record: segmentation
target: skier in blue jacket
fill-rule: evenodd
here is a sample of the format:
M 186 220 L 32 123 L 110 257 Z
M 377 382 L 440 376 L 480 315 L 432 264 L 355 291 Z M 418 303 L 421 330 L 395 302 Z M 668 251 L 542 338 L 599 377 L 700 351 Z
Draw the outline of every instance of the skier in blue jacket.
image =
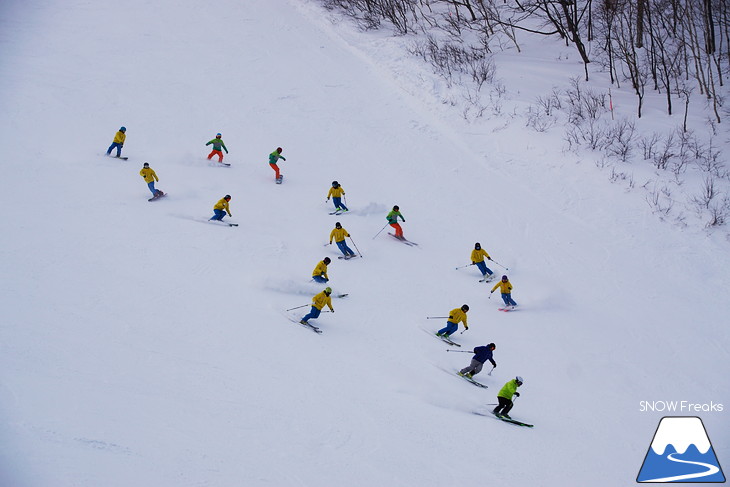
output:
M 497 365 L 493 358 L 493 352 L 496 348 L 495 343 L 490 343 L 485 346 L 474 347 L 473 353 L 475 354 L 471 361 L 470 365 L 460 370 L 458 374 L 470 378 L 482 371 L 482 369 L 484 364 L 488 359 L 495 368 Z

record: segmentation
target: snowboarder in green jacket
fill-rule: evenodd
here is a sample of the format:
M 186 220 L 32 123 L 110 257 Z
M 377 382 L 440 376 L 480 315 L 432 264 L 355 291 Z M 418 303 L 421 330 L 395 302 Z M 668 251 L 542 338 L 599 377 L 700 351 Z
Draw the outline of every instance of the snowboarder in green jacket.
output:
M 213 144 L 213 148 L 212 152 L 208 155 L 207 159 L 211 160 L 214 155 L 218 155 L 219 160 L 217 162 L 222 163 L 223 159 L 223 154 L 221 149 L 225 150 L 226 154 L 228 154 L 227 148 L 221 138 L 222 137 L 221 133 L 217 133 L 215 138 L 209 141 L 206 146 Z

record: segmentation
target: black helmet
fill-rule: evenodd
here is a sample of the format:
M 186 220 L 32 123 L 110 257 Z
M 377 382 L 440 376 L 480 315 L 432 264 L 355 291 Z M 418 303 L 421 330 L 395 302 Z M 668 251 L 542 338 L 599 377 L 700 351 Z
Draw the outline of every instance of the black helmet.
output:
M 394 205 L 393 208 L 394 211 L 399 211 L 399 207 L 398 205 Z
M 332 186 L 336 188 L 336 187 L 340 186 L 339 185 L 338 181 L 333 181 L 332 184 Z
M 225 195 L 224 199 L 229 200 L 231 199 L 231 196 L 229 195 Z
M 340 222 L 336 222 L 335 226 L 337 227 L 335 228 L 341 228 L 341 224 Z
M 495 343 L 490 343 L 487 345 L 487 349 L 488 348 L 496 349 L 496 347 Z
M 323 260 L 324 263 L 326 264 L 330 264 L 331 260 L 329 257 L 325 257 Z
M 469 310 L 469 306 L 466 304 L 465 304 L 461 306 L 461 310 L 465 312 L 468 312 Z
M 475 250 L 480 250 L 481 248 L 481 246 L 479 242 L 478 242 L 476 243 L 475 244 Z
M 146 161 L 143 165 L 143 167 L 149 167 L 149 163 L 147 162 Z
M 508 280 L 508 276 L 507 275 L 503 275 L 501 279 L 502 281 L 506 281 Z

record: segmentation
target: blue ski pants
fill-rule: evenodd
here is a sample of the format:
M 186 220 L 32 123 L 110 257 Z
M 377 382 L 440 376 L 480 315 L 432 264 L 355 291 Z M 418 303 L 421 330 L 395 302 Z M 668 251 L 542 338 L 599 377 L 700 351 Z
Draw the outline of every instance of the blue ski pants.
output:
M 152 181 L 148 183 L 148 187 L 154 196 L 156 196 L 155 181 Z
M 321 312 L 322 311 L 316 308 L 317 307 L 312 306 L 310 312 L 302 318 L 302 321 L 308 322 L 310 319 L 314 319 L 318 318 Z
M 121 157 L 121 150 L 123 145 L 115 142 L 113 142 L 108 149 L 106 153 L 107 155 L 111 155 L 112 150 L 116 148 L 116 153 L 117 157 Z
M 444 334 L 448 336 L 449 336 L 458 330 L 458 324 L 448 321 L 447 322 L 446 327 L 443 328 L 436 333 L 440 334 Z
M 224 210 L 214 209 L 214 216 L 209 219 L 210 220 L 214 220 L 221 221 L 224 219 L 223 218 L 226 214 Z
M 506 306 L 517 306 L 517 304 L 511 297 L 511 293 L 502 293 L 501 296 Z
M 349 211 L 347 207 L 343 204 L 342 205 L 341 198 L 339 197 L 333 197 L 333 202 L 334 206 L 336 209 L 340 209 L 340 208 L 346 211 Z
M 326 283 L 329 281 L 326 278 L 320 275 L 321 276 L 313 276 L 312 278 L 315 282 L 320 283 Z
M 483 276 L 489 275 L 490 277 L 493 273 L 493 271 L 487 267 L 484 261 L 480 261 L 482 262 L 477 262 L 476 265 L 481 272 Z
M 338 247 L 345 256 L 354 256 L 356 255 L 347 245 L 344 239 L 341 241 L 337 241 L 336 243 Z

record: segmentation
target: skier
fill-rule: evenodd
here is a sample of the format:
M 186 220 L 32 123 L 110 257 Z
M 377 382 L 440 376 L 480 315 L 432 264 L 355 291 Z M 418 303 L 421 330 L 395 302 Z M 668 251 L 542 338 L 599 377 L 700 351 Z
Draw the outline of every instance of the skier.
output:
M 518 376 L 516 378 L 509 381 L 503 386 L 497 395 L 498 403 L 497 407 L 492 411 L 497 417 L 511 419 L 511 418 L 508 414 L 513 406 L 512 396 L 520 397 L 520 393 L 516 391 L 523 383 L 522 377 Z
M 517 306 L 517 303 L 512 299 L 511 295 L 511 291 L 513 288 L 506 275 L 503 275 L 500 282 L 495 285 L 490 292 L 491 295 L 499 286 L 501 293 L 501 295 L 506 307 L 510 306 L 513 307 Z
M 301 319 L 300 323 L 306 325 L 307 325 L 309 320 L 318 318 L 325 305 L 329 307 L 331 312 L 335 313 L 331 303 L 331 296 L 332 291 L 330 287 L 326 287 L 321 293 L 319 293 L 312 298 L 312 304 L 311 311 Z
M 214 205 L 214 215 L 208 220 L 222 221 L 227 212 L 229 217 L 232 217 L 229 206 L 229 202 L 231 199 L 231 195 L 226 195 Z
M 469 306 L 466 303 L 459 308 L 454 309 L 450 312 L 446 326 L 436 333 L 436 336 L 448 338 L 458 329 L 458 323 L 463 322 L 465 330 L 468 330 L 467 319 L 466 313 L 469 311 Z
M 344 190 L 337 181 L 333 181 L 327 197 L 327 202 L 332 196 L 334 206 L 336 211 L 340 209 L 345 212 L 349 211 L 347 207 L 343 203 L 342 205 L 341 196 L 346 194 Z
M 283 148 L 279 147 L 269 155 L 269 162 L 270 166 L 275 172 L 275 177 L 277 181 L 283 178 L 279 170 L 277 163 L 279 159 L 286 161 L 285 157 L 281 156 L 282 149 Z
M 494 274 L 492 270 L 487 267 L 484 261 L 485 258 L 491 261 L 492 260 L 488 253 L 482 249 L 480 243 L 477 242 L 471 254 L 471 259 L 473 264 L 477 266 L 481 272 L 484 278 L 491 280 Z
M 401 227 L 398 223 L 398 218 L 399 216 L 404 223 L 406 221 L 402 215 L 399 210 L 399 206 L 395 205 L 390 213 L 386 217 L 388 222 L 395 230 L 395 236 L 400 239 L 404 239 L 403 231 Z
M 111 154 L 112 150 L 116 148 L 116 157 L 119 158 L 121 157 L 121 151 L 126 138 L 126 127 L 122 126 L 119 130 L 115 135 L 112 143 L 106 152 L 107 156 Z
M 218 162 L 222 163 L 224 157 L 221 149 L 225 150 L 226 154 L 228 154 L 227 148 L 221 138 L 222 137 L 221 133 L 217 133 L 215 138 L 206 143 L 206 146 L 213 144 L 213 149 L 207 157 L 208 160 L 211 160 L 214 155 L 217 155 L 219 159 Z
M 148 163 L 145 162 L 139 174 L 143 177 L 154 197 L 160 196 L 163 192 L 155 188 L 155 181 L 159 182 L 158 176 L 156 174 L 154 170 L 150 168 Z
M 490 343 L 487 345 L 474 348 L 473 353 L 475 354 L 471 361 L 470 365 L 460 370 L 458 374 L 470 378 L 482 371 L 482 369 L 484 364 L 488 359 L 495 368 L 497 365 L 493 358 L 493 352 L 496 348 L 495 343 Z
M 343 254 L 346 260 L 357 255 L 347 246 L 345 239 L 346 237 L 350 237 L 350 234 L 342 227 L 340 222 L 336 222 L 335 227 L 331 232 L 329 241 L 330 246 L 333 240 L 333 239 L 340 250 Z
M 329 279 L 327 273 L 327 266 L 331 263 L 331 259 L 329 257 L 325 257 L 324 259 L 317 264 L 313 271 L 312 278 L 315 282 L 320 283 L 326 283 Z

